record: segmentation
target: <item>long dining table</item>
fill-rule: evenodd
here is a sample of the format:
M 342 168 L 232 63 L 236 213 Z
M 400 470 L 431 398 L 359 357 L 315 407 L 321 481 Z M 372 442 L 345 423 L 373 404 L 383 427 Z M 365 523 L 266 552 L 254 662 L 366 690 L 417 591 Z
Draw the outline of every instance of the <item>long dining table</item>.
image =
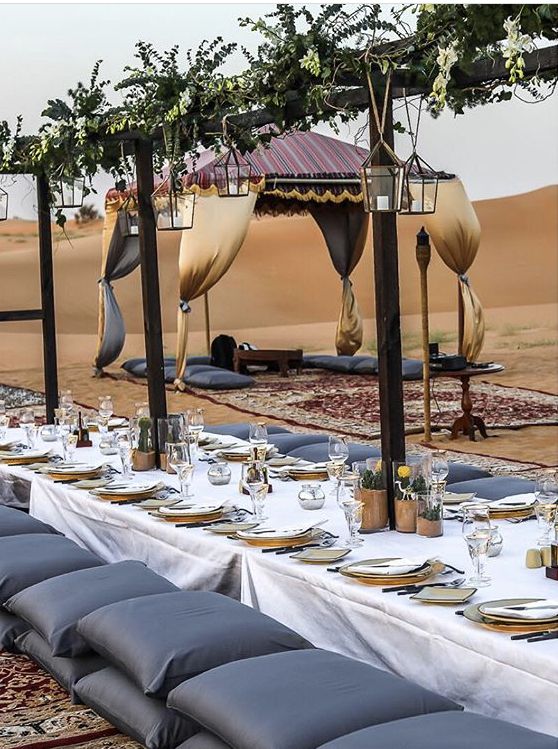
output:
M 20 467 L 8 469 L 31 481 L 30 513 L 110 562 L 131 558 L 139 559 L 183 588 L 212 590 L 233 596 L 288 625 L 320 647 L 343 653 L 389 670 L 460 702 L 468 709 L 498 717 L 558 736 L 558 639 L 537 643 L 511 640 L 508 634 L 490 631 L 456 614 L 462 606 L 428 605 L 328 571 L 326 565 L 305 564 L 286 555 L 276 555 L 201 528 L 176 527 L 174 523 L 160 520 L 134 505 L 119 505 L 101 500 L 90 493 Z M 556 583 L 546 578 L 542 569 L 526 569 L 525 551 L 536 544 L 537 530 L 534 520 L 515 524 L 498 520 L 504 543 L 502 554 L 487 563 L 492 585 L 478 590 L 471 602 L 517 597 L 558 598 Z M 343 561 L 394 556 L 437 558 L 469 573 L 471 565 L 458 521 L 446 520 L 443 537 L 426 539 L 413 534 L 386 532 L 363 535 L 363 546 L 352 551 Z M 267 496 L 268 526 L 325 521 L 324 528 L 343 539 L 347 532 L 343 515 L 330 494 L 331 483 L 322 483 L 328 497 L 322 510 L 301 510 L 297 500 L 299 482 L 273 480 L 273 492 Z M 193 484 L 196 501 L 229 500 L 238 506 L 249 507 L 249 500 L 238 491 L 240 464 L 231 462 L 232 480 L 228 486 L 210 486 L 206 474 L 208 463 L 197 462 Z M 96 446 L 79 450 L 79 460 L 104 462 L 120 467 L 117 456 L 101 456 Z M 145 472 L 140 480 L 158 479 L 177 488 L 177 478 L 162 472 Z M 461 576 L 456 573 L 439 579 L 446 580 Z

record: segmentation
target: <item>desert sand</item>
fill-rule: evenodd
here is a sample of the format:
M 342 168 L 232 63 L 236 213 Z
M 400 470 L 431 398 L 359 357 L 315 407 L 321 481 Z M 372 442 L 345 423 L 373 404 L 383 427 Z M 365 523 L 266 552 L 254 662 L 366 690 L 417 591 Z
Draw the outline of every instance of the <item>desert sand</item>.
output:
M 507 369 L 493 381 L 558 393 L 558 185 L 522 195 L 474 203 L 482 228 L 481 249 L 470 273 L 472 284 L 484 304 L 488 329 L 482 359 L 502 362 Z M 308 352 L 332 352 L 342 286 L 332 266 L 319 229 L 311 217 L 254 218 L 246 240 L 232 269 L 210 293 L 212 335 L 224 332 L 262 347 L 302 347 Z M 131 413 L 133 403 L 146 399 L 145 386 L 90 377 L 97 332 L 97 284 L 100 266 L 102 221 L 79 227 L 70 222 L 69 241 L 55 229 L 55 286 L 61 387 L 70 387 L 79 401 L 94 405 L 108 387 L 121 414 Z M 29 221 L 11 220 L 0 225 L 0 308 L 19 309 L 38 306 L 39 290 L 36 224 Z M 2 323 L 0 330 L 0 382 L 42 389 L 42 344 L 39 323 Z M 517 431 L 499 430 L 495 439 L 473 444 L 462 438 L 451 445 L 455 448 L 558 466 L 558 427 L 530 427 Z M 411 357 L 420 354 L 418 276 L 414 250 L 415 236 L 421 225 L 417 218 L 399 219 L 401 301 L 404 354 Z M 434 252 L 429 272 L 432 340 L 438 340 L 442 349 L 452 353 L 456 347 L 456 287 L 454 275 Z M 160 236 L 159 254 L 165 351 L 171 355 L 175 349 L 178 237 Z M 140 276 L 139 271 L 114 284 L 129 335 L 121 358 L 109 371 L 117 371 L 121 360 L 144 353 Z M 370 243 L 352 278 L 365 325 L 364 351 L 375 350 L 373 281 Z M 194 301 L 191 323 L 190 353 L 205 353 L 203 302 Z M 210 405 L 207 409 L 208 423 L 246 418 L 227 407 Z M 194 402 L 183 395 L 169 394 L 169 410 L 181 410 Z

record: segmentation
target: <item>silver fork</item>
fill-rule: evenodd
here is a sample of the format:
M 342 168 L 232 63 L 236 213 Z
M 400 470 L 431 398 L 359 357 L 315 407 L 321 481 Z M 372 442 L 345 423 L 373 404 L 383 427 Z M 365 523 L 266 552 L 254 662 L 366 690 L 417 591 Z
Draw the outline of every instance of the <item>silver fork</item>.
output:
M 410 586 L 405 590 L 398 591 L 397 595 L 406 595 L 413 594 L 419 592 L 425 588 L 432 587 L 438 587 L 451 589 L 452 588 L 458 588 L 462 585 L 466 578 L 462 577 L 446 583 L 437 583 L 425 584 Z

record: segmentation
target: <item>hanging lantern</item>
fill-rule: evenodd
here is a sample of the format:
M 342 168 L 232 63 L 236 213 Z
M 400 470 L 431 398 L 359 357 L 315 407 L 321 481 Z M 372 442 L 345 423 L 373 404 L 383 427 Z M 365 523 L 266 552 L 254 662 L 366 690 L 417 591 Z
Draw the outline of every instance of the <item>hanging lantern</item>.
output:
M 83 202 L 85 182 L 84 177 L 73 177 L 63 176 L 51 183 L 51 189 L 54 205 L 56 209 L 78 208 L 82 206 Z
M 231 147 L 227 152 L 217 159 L 214 166 L 215 180 L 219 197 L 245 197 L 249 195 L 250 179 L 253 170 L 247 160 L 241 155 L 239 151 Z
M 361 167 L 361 176 L 364 210 L 368 212 L 398 212 L 401 208 L 404 180 L 405 166 L 388 144 L 381 138 Z
M 417 215 L 430 214 L 435 213 L 438 188 L 439 174 L 414 152 L 405 163 L 405 174 L 401 214 L 408 215 Z
M 156 221 L 157 229 L 161 231 L 179 231 L 191 229 L 193 225 L 195 202 L 195 193 L 183 186 L 181 178 L 171 173 L 157 188 L 151 196 L 152 204 Z
M 8 216 L 8 193 L 0 187 L 0 221 L 7 220 Z
M 125 238 L 130 237 L 134 237 L 139 235 L 139 212 L 137 200 L 131 190 L 118 211 L 118 221 L 121 235 Z

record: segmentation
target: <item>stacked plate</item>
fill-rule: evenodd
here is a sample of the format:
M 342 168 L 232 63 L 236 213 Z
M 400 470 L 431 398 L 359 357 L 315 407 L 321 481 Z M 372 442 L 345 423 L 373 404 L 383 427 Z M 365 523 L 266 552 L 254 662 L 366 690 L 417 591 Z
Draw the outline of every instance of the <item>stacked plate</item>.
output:
M 75 464 L 55 464 L 41 471 L 54 480 L 78 480 L 98 478 L 105 465 L 101 464 L 95 464 L 77 463 Z
M 265 528 L 256 528 L 238 531 L 236 537 L 252 546 L 265 547 L 282 547 L 303 545 L 312 539 L 314 532 L 314 526 L 292 526 L 275 529 Z
M 289 466 L 277 472 L 281 476 L 300 481 L 306 481 L 327 480 L 328 476 L 325 464 L 308 464 L 304 465 Z
M 344 575 L 366 584 L 383 586 L 418 583 L 432 575 L 434 571 L 431 562 L 422 559 L 406 558 L 396 558 L 391 557 L 365 560 L 348 564 L 340 568 L 339 572 Z
M 532 516 L 534 512 L 535 498 L 531 495 L 519 495 L 493 501 L 488 503 L 490 517 L 494 519 L 519 518 Z
M 125 500 L 146 499 L 153 496 L 155 492 L 161 489 L 163 485 L 159 482 L 143 483 L 137 483 L 125 485 L 120 484 L 91 490 L 91 494 L 101 499 L 112 501 Z
M 495 631 L 515 633 L 558 629 L 558 600 L 551 600 L 532 598 L 517 598 L 515 599 L 501 599 L 470 605 L 462 612 L 467 619 Z
M 239 446 L 241 447 L 229 448 L 225 448 L 221 449 L 216 453 L 218 457 L 229 462 L 244 462 L 250 458 L 252 449 L 251 446 Z M 270 457 L 278 452 L 277 449 L 273 445 L 269 445 L 267 449 L 266 458 Z
M 179 522 L 184 523 L 195 523 L 220 519 L 223 515 L 224 511 L 223 503 L 209 503 L 205 504 L 186 505 L 161 507 L 152 513 L 152 516 L 166 521 L 175 523 Z
M 34 463 L 47 462 L 50 453 L 50 449 L 44 450 L 29 450 L 14 452 L 0 452 L 0 460 L 4 463 L 11 466 L 24 465 L 29 465 Z
M 469 502 L 473 501 L 476 496 L 476 493 L 459 493 L 445 492 L 443 498 L 443 505 L 458 505 L 465 502 Z

